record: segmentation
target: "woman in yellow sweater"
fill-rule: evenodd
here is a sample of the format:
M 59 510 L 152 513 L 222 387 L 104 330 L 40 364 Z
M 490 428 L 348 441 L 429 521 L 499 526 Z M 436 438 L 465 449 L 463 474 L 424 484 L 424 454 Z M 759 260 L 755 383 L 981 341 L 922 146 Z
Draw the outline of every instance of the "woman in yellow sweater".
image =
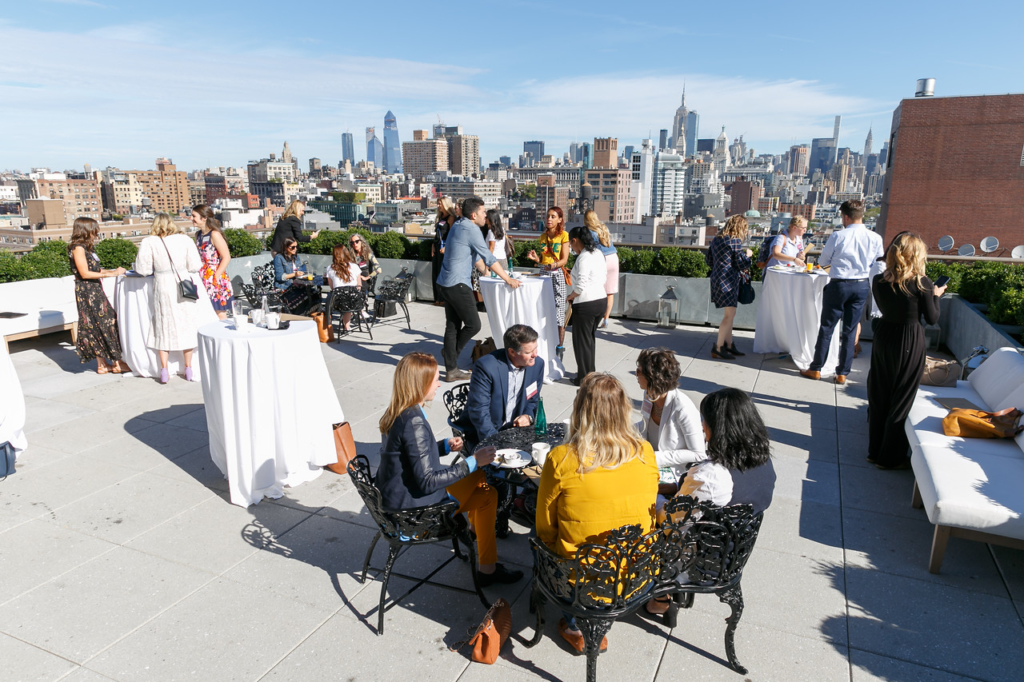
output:
M 646 533 L 652 529 L 656 520 L 655 501 L 658 487 L 659 474 L 653 450 L 640 436 L 631 422 L 631 404 L 621 383 L 609 373 L 590 373 L 583 381 L 574 401 L 570 423 L 571 436 L 566 444 L 551 450 L 544 464 L 538 492 L 536 526 L 538 538 L 559 555 L 572 558 L 581 544 L 600 543 L 607 532 L 628 524 L 638 524 Z M 568 616 L 559 622 L 560 635 L 580 654 L 584 651 L 583 637 L 572 618 Z M 601 651 L 607 648 L 606 638 L 601 645 Z

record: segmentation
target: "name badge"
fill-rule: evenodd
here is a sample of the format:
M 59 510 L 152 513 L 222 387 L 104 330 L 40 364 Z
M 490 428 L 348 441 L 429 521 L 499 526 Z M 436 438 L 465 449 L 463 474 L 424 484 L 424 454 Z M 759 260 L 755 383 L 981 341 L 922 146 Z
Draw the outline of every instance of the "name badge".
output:
M 526 389 L 527 399 L 531 399 L 537 395 L 538 390 L 538 386 L 537 382 L 532 382 Z
M 642 404 L 642 413 L 645 420 L 650 419 L 653 407 L 652 402 L 645 398 Z

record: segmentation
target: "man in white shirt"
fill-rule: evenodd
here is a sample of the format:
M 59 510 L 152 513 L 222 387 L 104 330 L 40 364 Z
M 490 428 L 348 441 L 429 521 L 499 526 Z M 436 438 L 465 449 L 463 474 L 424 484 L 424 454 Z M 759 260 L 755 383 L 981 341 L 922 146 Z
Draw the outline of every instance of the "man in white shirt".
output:
M 826 243 L 818 260 L 820 267 L 830 266 L 829 282 L 824 289 L 821 318 L 813 359 L 808 369 L 800 371 L 802 375 L 815 380 L 819 379 L 836 325 L 842 320 L 841 350 L 835 377 L 836 384 L 844 384 L 852 366 L 854 347 L 854 334 L 870 292 L 869 277 L 873 263 L 884 254 L 881 236 L 866 228 L 861 222 L 864 212 L 864 204 L 859 199 L 843 202 L 840 209 L 844 229 L 833 233 Z

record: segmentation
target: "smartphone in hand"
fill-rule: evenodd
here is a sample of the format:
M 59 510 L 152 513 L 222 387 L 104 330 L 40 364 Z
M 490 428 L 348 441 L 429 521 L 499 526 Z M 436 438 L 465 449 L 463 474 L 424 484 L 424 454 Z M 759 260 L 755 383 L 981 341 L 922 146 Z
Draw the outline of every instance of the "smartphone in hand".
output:
M 934 283 L 934 287 L 942 287 L 947 285 L 950 280 L 950 276 L 943 275 L 938 278 Z

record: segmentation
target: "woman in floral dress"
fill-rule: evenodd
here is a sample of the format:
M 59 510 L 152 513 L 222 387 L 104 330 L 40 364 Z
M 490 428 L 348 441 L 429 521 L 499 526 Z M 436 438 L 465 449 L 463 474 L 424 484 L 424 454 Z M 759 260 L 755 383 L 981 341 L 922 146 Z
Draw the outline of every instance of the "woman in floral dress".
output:
M 213 307 L 220 319 L 226 319 L 232 307 L 233 295 L 231 283 L 226 274 L 226 268 L 231 259 L 227 243 L 221 231 L 221 226 L 213 211 L 209 206 L 201 204 L 193 208 L 190 221 L 199 230 L 196 234 L 196 242 L 202 261 L 201 276 Z
M 96 359 L 98 374 L 130 372 L 129 366 L 121 359 L 122 352 L 116 315 L 101 286 L 100 279 L 124 274 L 125 269 L 107 270 L 102 268 L 93 248 L 99 225 L 94 219 L 80 217 L 74 221 L 69 250 L 70 263 L 75 282 L 75 294 L 79 317 L 77 329 L 76 349 L 83 363 Z

